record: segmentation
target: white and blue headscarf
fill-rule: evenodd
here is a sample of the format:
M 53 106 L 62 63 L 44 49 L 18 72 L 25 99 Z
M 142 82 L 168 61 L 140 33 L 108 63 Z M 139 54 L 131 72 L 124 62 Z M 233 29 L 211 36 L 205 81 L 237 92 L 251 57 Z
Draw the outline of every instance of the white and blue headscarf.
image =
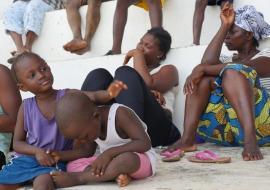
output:
M 270 25 L 266 22 L 264 20 L 263 14 L 257 11 L 254 6 L 248 5 L 245 6 L 236 10 L 235 19 L 235 24 L 241 28 L 247 31 L 252 32 L 255 39 L 259 41 L 267 38 L 270 37 Z

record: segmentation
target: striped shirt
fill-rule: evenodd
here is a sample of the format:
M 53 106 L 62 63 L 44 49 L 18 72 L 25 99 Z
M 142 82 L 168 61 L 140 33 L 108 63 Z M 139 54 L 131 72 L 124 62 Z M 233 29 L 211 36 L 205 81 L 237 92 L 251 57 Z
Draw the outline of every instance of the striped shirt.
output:
M 43 0 L 43 1 L 52 7 L 56 10 L 60 9 L 64 9 L 65 8 L 64 5 L 64 0 Z
M 43 0 L 44 2 L 52 7 L 56 10 L 58 9 L 62 9 L 65 8 L 64 5 L 64 0 Z M 28 2 L 32 0 L 13 0 L 13 2 L 19 1 L 23 1 Z

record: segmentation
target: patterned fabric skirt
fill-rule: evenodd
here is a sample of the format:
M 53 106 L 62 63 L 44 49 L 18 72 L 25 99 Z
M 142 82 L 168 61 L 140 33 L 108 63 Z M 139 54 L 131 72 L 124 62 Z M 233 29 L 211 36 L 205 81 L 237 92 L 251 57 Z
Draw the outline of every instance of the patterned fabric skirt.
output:
M 147 5 L 147 0 L 141 0 L 135 5 L 138 6 L 146 10 L 147 12 L 149 10 L 148 3 Z M 165 0 L 160 0 L 162 6 L 162 8 L 165 2 Z
M 42 0 L 32 0 L 28 2 L 22 1 L 17 1 L 14 3 L 12 3 L 5 13 L 4 16 L 4 23 L 6 31 L 12 31 L 22 35 L 23 34 L 27 34 L 28 31 L 31 31 L 38 35 L 40 34 L 43 24 L 45 15 L 46 12 L 54 10 L 52 9 L 54 8 L 47 4 Z
M 237 71 L 245 76 L 250 83 L 253 87 L 254 97 L 254 109 L 255 117 L 256 135 L 258 142 L 260 146 L 270 146 L 270 101 L 269 96 L 265 89 L 261 87 L 259 79 L 255 70 L 250 67 L 240 64 L 228 64 L 224 68 L 220 74 L 220 77 L 217 77 L 215 83 L 216 81 L 217 88 L 211 92 L 208 105 L 205 111 L 201 116 L 197 132 L 201 138 L 207 141 L 226 146 L 236 146 L 244 144 L 244 132 L 242 127 L 241 127 L 235 111 L 226 98 L 224 97 L 223 90 L 221 87 L 222 79 L 222 75 L 225 70 L 229 69 Z

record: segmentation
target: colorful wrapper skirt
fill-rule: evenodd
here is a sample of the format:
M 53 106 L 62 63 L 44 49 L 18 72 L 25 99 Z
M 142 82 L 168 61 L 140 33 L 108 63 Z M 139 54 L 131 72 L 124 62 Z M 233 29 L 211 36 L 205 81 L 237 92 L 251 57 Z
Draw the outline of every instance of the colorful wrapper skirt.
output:
M 244 131 L 240 124 L 235 111 L 228 101 L 224 96 L 222 86 L 221 88 L 222 79 L 222 75 L 224 71 L 229 69 L 234 70 L 244 75 L 253 87 L 254 99 L 254 107 L 255 119 L 256 135 L 259 146 L 270 146 L 270 101 L 269 96 L 267 92 L 261 85 L 256 71 L 250 67 L 240 64 L 227 64 L 224 68 L 220 74 L 220 76 L 216 78 L 216 82 L 217 88 L 211 92 L 208 105 L 205 111 L 201 116 L 197 132 L 201 138 L 202 138 L 206 141 L 226 146 L 242 146 L 244 143 Z

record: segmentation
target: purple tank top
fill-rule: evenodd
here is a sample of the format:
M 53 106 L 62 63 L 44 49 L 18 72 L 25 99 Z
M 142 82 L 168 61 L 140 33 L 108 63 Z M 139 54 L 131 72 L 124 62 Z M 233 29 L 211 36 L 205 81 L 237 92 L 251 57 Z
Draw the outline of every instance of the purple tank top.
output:
M 28 98 L 24 100 L 24 129 L 27 133 L 26 138 L 26 142 L 31 145 L 47 150 L 47 149 L 52 150 L 68 150 L 72 149 L 72 140 L 68 140 L 64 138 L 64 137 L 60 132 L 57 127 L 55 117 L 54 117 L 50 120 L 46 119 L 40 111 L 40 110 L 37 104 L 35 97 L 31 97 L 33 98 Z M 65 90 L 58 90 L 57 93 L 57 103 L 65 93 Z

